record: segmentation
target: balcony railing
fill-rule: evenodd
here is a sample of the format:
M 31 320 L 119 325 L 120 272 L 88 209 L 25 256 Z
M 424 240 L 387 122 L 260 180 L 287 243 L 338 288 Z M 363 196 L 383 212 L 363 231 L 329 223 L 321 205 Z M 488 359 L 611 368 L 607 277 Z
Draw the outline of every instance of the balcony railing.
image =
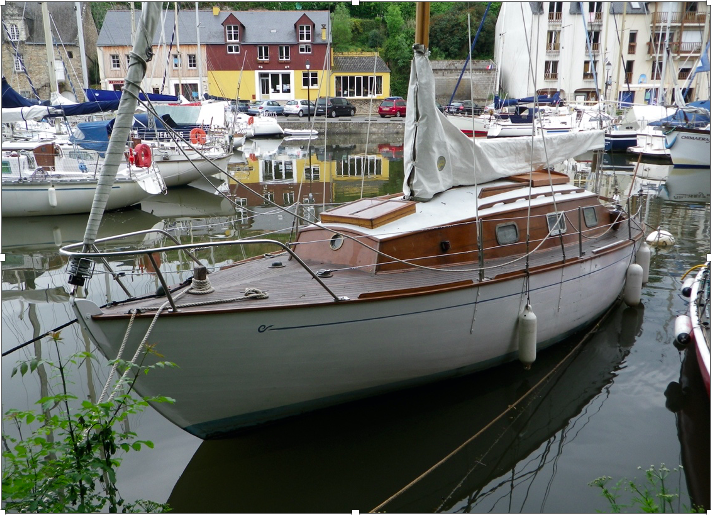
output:
M 547 80 L 557 80 L 558 78 L 558 73 L 556 72 L 548 72 L 544 73 L 544 79 Z
M 594 54 L 599 54 L 600 50 L 600 43 L 591 43 L 591 52 Z
M 633 73 L 631 72 L 626 72 L 625 75 L 625 84 L 629 84 L 632 83 L 632 79 Z
M 602 22 L 602 12 L 589 12 L 587 13 L 588 17 L 588 23 L 591 24 L 601 24 Z
M 549 11 L 548 16 L 549 23 L 561 23 L 562 19 L 562 12 L 550 12 Z
M 556 53 L 560 51 L 560 43 L 548 43 L 546 49 L 547 52 L 554 52 Z
M 678 79 L 680 80 L 684 80 L 688 79 L 689 75 L 690 75 L 690 71 L 686 70 L 680 70 L 678 74 Z
M 702 49 L 702 42 L 671 42 L 667 44 L 673 54 L 687 54 L 691 55 L 700 54 Z M 659 42 L 653 44 L 650 42 L 647 43 L 648 48 L 647 55 L 659 55 L 663 54 L 664 44 Z
M 628 44 L 628 54 L 635 54 L 636 52 L 637 43 L 635 42 L 633 42 Z
M 702 12 L 656 12 L 652 14 L 652 24 L 666 24 L 668 20 L 672 24 L 704 24 L 706 20 L 706 13 Z
M 583 75 L 583 80 L 594 80 L 594 76 L 592 72 L 584 72 Z

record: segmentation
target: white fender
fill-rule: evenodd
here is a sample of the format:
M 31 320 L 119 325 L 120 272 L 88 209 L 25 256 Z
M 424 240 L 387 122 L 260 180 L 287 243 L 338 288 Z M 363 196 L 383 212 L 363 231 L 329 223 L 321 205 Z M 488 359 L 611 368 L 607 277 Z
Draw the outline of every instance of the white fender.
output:
M 694 277 L 689 277 L 682 283 L 681 292 L 682 296 L 689 298 L 691 294 L 692 289 L 695 279 Z
M 663 230 L 659 229 L 654 231 L 647 236 L 646 241 L 649 245 L 657 247 L 665 247 L 674 245 L 675 241 L 673 236 L 670 232 Z
M 686 345 L 691 341 L 693 333 L 692 330 L 692 325 L 690 317 L 687 315 L 678 315 L 675 320 L 674 329 L 675 338 L 678 343 L 682 345 Z
M 537 319 L 531 307 L 528 303 L 519 317 L 519 341 L 518 356 L 525 369 L 528 370 L 536 359 Z
M 52 186 L 51 185 L 48 189 L 48 198 L 49 204 L 52 208 L 57 206 L 57 202 L 56 189 Z
M 642 267 L 638 264 L 631 264 L 628 268 L 626 276 L 626 280 L 623 295 L 623 299 L 628 306 L 636 306 L 640 304 L 641 300 L 641 295 L 643 272 Z
M 643 241 L 640 246 L 636 254 L 636 262 L 641 266 L 643 270 L 643 274 L 642 283 L 644 284 L 648 282 L 649 278 L 649 274 L 651 258 L 651 250 L 647 243 Z

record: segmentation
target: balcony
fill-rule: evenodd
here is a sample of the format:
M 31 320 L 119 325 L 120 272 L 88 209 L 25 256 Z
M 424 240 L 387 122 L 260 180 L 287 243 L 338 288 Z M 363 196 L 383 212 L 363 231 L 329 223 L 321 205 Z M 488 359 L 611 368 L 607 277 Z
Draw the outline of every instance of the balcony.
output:
M 636 53 L 637 42 L 630 42 L 628 45 L 628 49 L 627 53 L 632 55 Z
M 590 80 L 590 81 L 594 80 L 594 76 L 592 72 L 584 72 L 583 75 L 583 80 Z
M 652 14 L 652 23 L 664 25 L 668 20 L 671 24 L 678 25 L 703 25 L 706 20 L 706 13 L 702 12 L 656 12 Z
M 560 24 L 562 20 L 562 12 L 549 12 L 548 14 L 548 18 L 549 24 Z
M 633 73 L 631 72 L 626 72 L 624 77 L 625 83 L 626 84 L 631 84 L 632 82 Z
M 588 12 L 587 15 L 588 24 L 591 25 L 599 26 L 602 22 L 602 12 Z
M 558 78 L 558 73 L 556 72 L 547 72 L 545 73 L 544 74 L 544 80 L 557 80 Z
M 591 43 L 591 53 L 594 54 L 599 54 L 600 52 L 600 43 Z
M 546 47 L 546 52 L 550 54 L 550 53 L 554 53 L 556 54 L 560 52 L 560 43 L 548 43 Z
M 680 70 L 678 74 L 678 79 L 681 80 L 687 80 L 691 73 L 690 71 L 685 69 L 686 70 Z
M 668 44 L 672 54 L 682 55 L 699 56 L 701 52 L 703 44 L 700 42 L 669 42 Z M 648 48 L 647 53 L 649 55 L 663 55 L 664 51 L 664 43 L 657 42 L 653 45 L 650 41 L 646 44 Z

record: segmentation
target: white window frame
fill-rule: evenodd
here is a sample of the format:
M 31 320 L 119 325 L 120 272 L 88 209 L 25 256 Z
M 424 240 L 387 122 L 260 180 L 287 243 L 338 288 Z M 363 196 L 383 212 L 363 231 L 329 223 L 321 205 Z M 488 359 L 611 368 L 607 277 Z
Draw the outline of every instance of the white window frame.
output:
M 14 71 L 18 72 L 22 72 L 25 70 L 23 56 L 19 54 L 16 54 L 14 60 Z
M 320 165 L 313 165 L 310 167 L 306 166 L 304 169 L 305 179 L 310 180 L 320 180 Z
M 226 42 L 239 42 L 239 25 L 227 25 L 225 28 L 225 38 Z
M 312 71 L 303 71 L 302 74 L 302 87 L 309 89 L 318 88 L 318 72 Z M 308 83 L 309 79 L 310 74 L 311 81 L 310 88 Z
M 312 25 L 298 25 L 299 38 L 299 42 L 312 42 Z
M 239 54 L 240 52 L 240 45 L 236 44 L 232 44 L 234 45 L 227 45 L 227 53 L 230 54 Z
M 335 83 L 340 83 L 341 87 L 341 96 L 348 98 L 373 98 L 383 95 L 383 79 L 381 75 L 370 75 L 339 75 L 335 76 Z M 363 84 L 367 83 L 368 95 L 363 94 L 364 89 Z M 350 94 L 349 88 L 353 87 L 353 94 Z M 358 94 L 359 90 L 361 94 Z
M 130 64 L 130 54 L 126 54 L 126 66 L 127 70 Z
M 10 24 L 8 28 L 9 38 L 9 40 L 15 42 L 19 41 L 20 37 L 20 33 L 19 28 L 16 24 Z
M 560 212 L 556 213 L 550 213 L 546 214 L 547 224 L 548 229 L 551 236 L 563 234 L 567 233 L 567 226 L 564 212 Z
M 181 58 L 180 54 L 173 53 L 172 56 L 172 67 L 173 69 L 177 69 L 181 68 Z
M 258 55 L 257 60 L 260 61 L 269 61 L 269 46 L 267 45 L 258 45 Z
M 310 43 L 306 44 L 300 44 L 299 47 L 299 53 L 302 54 L 311 54 L 312 52 L 312 47 Z
M 120 60 L 120 56 L 117 54 L 110 54 L 110 66 L 112 70 L 119 70 L 121 69 Z
M 290 61 L 290 46 L 288 45 L 279 45 L 279 61 Z
M 187 54 L 188 60 L 188 69 L 197 69 L 197 55 L 195 54 Z

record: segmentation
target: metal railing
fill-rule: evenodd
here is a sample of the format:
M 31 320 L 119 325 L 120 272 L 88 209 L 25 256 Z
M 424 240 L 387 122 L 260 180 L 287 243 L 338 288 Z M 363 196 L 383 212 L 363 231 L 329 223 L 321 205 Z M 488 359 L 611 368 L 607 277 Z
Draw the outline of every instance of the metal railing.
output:
M 652 13 L 652 24 L 666 24 L 668 20 L 671 24 L 704 24 L 706 20 L 706 13 L 702 12 L 696 12 L 693 11 L 689 12 L 656 12 Z
M 160 267 L 152 254 L 174 251 L 185 251 L 195 263 L 202 267 L 202 263 L 189 251 L 223 246 L 240 245 L 272 244 L 281 248 L 285 251 L 311 275 L 326 291 L 336 301 L 350 300 L 345 297 L 340 297 L 335 294 L 307 264 L 297 256 L 290 246 L 279 241 L 270 239 L 236 240 L 185 244 L 181 244 L 177 239 L 165 230 L 157 229 L 148 229 L 105 238 L 97 239 L 94 244 L 118 241 L 127 238 L 154 233 L 159 233 L 171 239 L 176 245 L 153 248 L 113 251 L 80 252 L 71 249 L 80 248 L 85 244 L 79 243 L 67 245 L 59 249 L 59 254 L 70 257 L 70 264 L 74 261 L 85 261 L 78 265 L 79 269 L 83 266 L 86 271 L 90 268 L 86 262 L 98 259 L 105 262 L 110 258 L 121 258 L 139 256 L 144 256 L 150 261 L 161 284 L 173 311 L 178 310 L 165 278 L 161 272 Z

